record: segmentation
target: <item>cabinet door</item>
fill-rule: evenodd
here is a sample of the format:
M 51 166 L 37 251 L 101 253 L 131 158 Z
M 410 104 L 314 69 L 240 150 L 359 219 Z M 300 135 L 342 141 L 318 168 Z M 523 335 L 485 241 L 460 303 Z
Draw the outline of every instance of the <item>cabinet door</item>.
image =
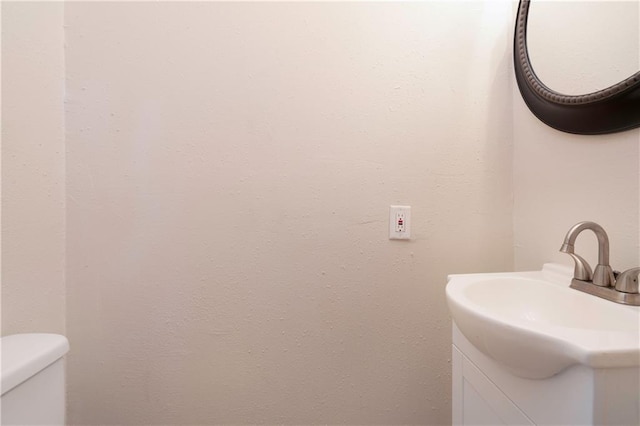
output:
M 466 379 L 463 383 L 463 413 L 464 425 L 483 425 L 490 426 L 507 425 L 500 416 L 494 412 L 491 406 Z
M 467 358 L 453 345 L 453 399 L 452 403 L 453 411 L 453 425 L 489 425 L 493 426 L 502 425 L 533 425 L 534 423 Z

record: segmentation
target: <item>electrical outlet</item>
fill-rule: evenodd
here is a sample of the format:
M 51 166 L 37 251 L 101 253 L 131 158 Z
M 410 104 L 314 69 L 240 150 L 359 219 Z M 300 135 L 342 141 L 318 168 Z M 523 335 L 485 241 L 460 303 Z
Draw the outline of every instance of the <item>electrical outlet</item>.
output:
M 396 212 L 395 219 L 395 232 L 398 233 L 405 233 L 406 231 L 406 215 L 404 211 L 401 210 Z
M 397 239 L 406 240 L 410 239 L 410 230 L 411 206 L 405 206 L 391 205 L 390 208 L 389 231 L 389 239 Z

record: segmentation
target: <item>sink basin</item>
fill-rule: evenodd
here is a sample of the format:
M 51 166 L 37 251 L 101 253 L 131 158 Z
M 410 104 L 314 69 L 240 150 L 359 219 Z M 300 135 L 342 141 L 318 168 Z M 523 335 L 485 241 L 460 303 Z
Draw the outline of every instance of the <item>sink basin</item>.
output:
M 541 379 L 553 376 L 571 365 L 582 364 L 592 368 L 640 367 L 640 310 L 636 307 L 621 305 L 569 288 L 571 276 L 560 274 L 550 272 L 554 265 L 545 265 L 542 271 L 517 273 L 460 275 L 450 275 L 446 290 L 448 305 L 455 323 L 464 336 L 480 351 L 520 377 Z

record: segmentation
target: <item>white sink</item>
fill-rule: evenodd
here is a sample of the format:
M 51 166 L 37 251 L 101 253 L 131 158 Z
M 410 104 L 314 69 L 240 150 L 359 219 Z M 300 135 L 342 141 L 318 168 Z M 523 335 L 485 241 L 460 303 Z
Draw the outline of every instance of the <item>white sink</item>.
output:
M 515 273 L 458 275 L 450 275 L 446 290 L 448 304 L 454 321 L 465 337 L 479 350 L 520 377 L 541 379 L 549 377 L 574 364 L 582 364 L 593 368 L 640 367 L 640 309 L 612 302 L 569 288 L 570 278 L 570 269 L 557 265 L 545 265 L 542 271 Z

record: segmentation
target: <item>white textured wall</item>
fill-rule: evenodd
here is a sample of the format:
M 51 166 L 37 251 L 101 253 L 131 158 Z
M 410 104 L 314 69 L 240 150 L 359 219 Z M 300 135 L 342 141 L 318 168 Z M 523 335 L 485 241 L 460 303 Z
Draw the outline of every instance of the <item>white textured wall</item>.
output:
M 23 332 L 50 332 L 65 333 L 65 290 L 64 277 L 65 231 L 64 106 L 64 63 L 63 4 L 59 3 L 2 2 L 2 282 L 2 335 Z
M 66 4 L 68 191 L 68 331 L 74 348 L 69 360 L 69 420 L 75 424 L 210 424 L 217 423 L 446 424 L 450 422 L 450 322 L 444 296 L 446 273 L 505 270 L 512 268 L 511 173 L 510 2 L 442 2 L 414 3 L 71 3 Z M 412 242 L 388 241 L 388 205 L 400 203 L 413 205 Z
M 558 250 L 567 231 L 573 224 L 583 220 L 592 220 L 602 225 L 608 232 L 611 244 L 611 263 L 615 269 L 623 270 L 640 264 L 640 129 L 611 135 L 593 136 L 570 135 L 549 128 L 535 118 L 526 107 L 514 82 L 514 178 L 515 200 L 514 208 L 515 260 L 516 269 L 537 269 L 543 262 L 554 261 L 572 264 L 571 260 Z M 586 93 L 620 81 L 640 69 L 640 2 L 635 0 L 620 2 L 544 2 L 532 4 L 530 19 L 531 58 L 534 69 L 551 88 L 569 93 Z M 587 231 L 578 238 L 577 251 L 595 265 L 597 258 L 597 243 L 593 234 Z

